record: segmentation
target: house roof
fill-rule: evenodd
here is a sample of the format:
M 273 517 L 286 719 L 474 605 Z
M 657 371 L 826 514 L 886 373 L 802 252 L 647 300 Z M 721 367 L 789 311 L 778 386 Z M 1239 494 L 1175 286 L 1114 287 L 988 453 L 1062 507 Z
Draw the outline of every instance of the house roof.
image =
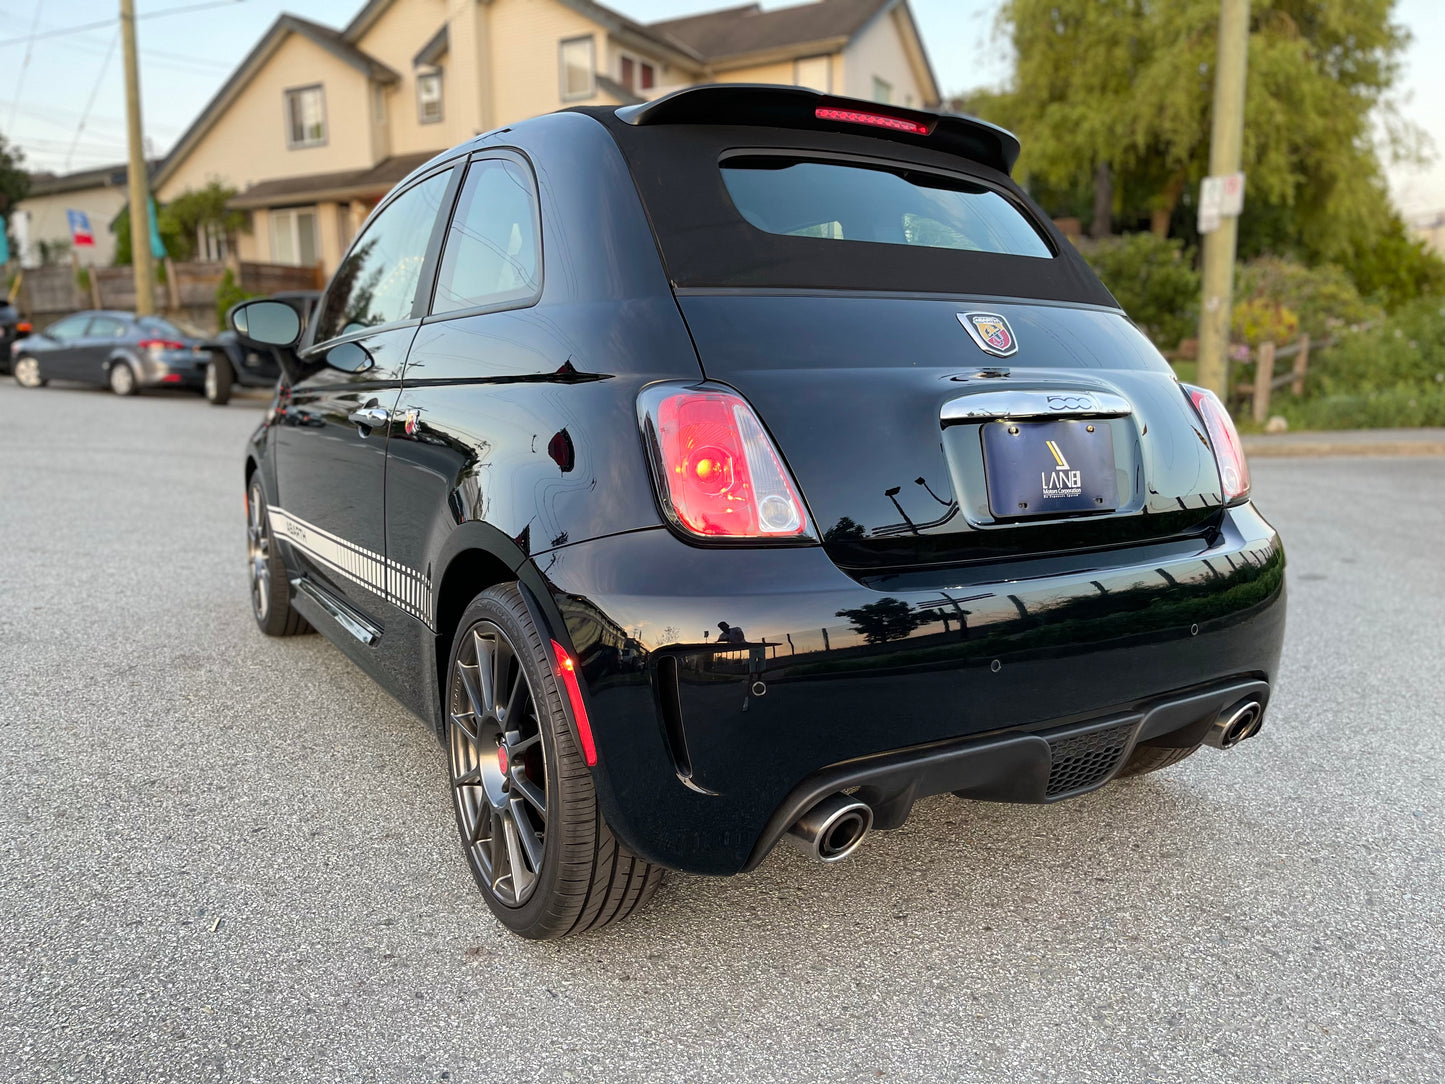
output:
M 128 163 L 93 168 L 64 174 L 43 173 L 31 173 L 29 191 L 27 197 L 46 196 L 103 187 L 125 187 L 128 176 Z M 152 174 L 160 163 L 161 159 L 152 159 L 149 164 Z
M 708 61 L 796 46 L 850 39 L 881 11 L 890 5 L 893 0 L 816 0 L 767 11 L 753 3 L 692 16 L 653 23 L 650 28 L 685 43 Z
M 401 78 L 394 70 L 355 47 L 341 32 L 290 14 L 281 14 L 261 39 L 207 104 L 180 138 L 154 174 L 154 183 L 161 184 L 220 117 L 284 40 L 293 33 L 302 36 L 358 70 L 369 78 L 385 84 L 397 83 Z
M 440 151 L 428 151 L 419 153 L 389 157 L 371 167 L 282 178 L 252 185 L 231 200 L 227 206 L 243 210 L 328 200 L 350 199 L 384 194 L 414 170 L 436 156 Z

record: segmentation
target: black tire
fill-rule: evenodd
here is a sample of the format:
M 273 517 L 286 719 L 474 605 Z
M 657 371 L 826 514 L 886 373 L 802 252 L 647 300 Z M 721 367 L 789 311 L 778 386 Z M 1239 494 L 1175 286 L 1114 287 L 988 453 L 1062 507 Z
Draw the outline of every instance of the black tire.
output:
M 551 939 L 595 929 L 626 917 L 649 900 L 661 879 L 661 869 L 633 855 L 614 838 L 598 807 L 590 772 L 567 723 L 560 687 L 547 653 L 546 640 L 533 622 L 518 586 L 503 583 L 484 592 L 471 603 L 460 620 L 449 661 L 446 695 L 446 741 L 453 807 L 467 863 L 491 911 L 512 932 L 533 940 Z M 503 700 L 501 692 L 486 698 L 486 689 L 507 689 L 508 707 L 485 705 L 486 700 Z M 489 686 L 482 677 L 486 649 L 496 661 Z M 519 784 L 534 791 L 539 780 L 545 813 Z M 532 835 L 530 846 L 520 837 L 522 817 Z M 538 846 L 542 857 L 535 869 L 529 857 Z M 526 693 L 517 693 L 518 680 L 527 682 Z M 472 672 L 470 692 L 462 669 Z M 511 817 L 512 829 L 503 832 L 506 817 Z M 511 864 L 523 858 L 521 874 Z M 524 893 L 522 876 L 531 877 Z
M 42 376 L 38 360 L 28 355 L 22 355 L 14 360 L 12 364 L 12 374 L 18 385 L 25 388 L 37 388 L 44 387 L 48 381 Z
M 1122 769 L 1117 773 L 1116 778 L 1144 774 L 1160 770 L 1183 761 L 1199 749 L 1200 745 L 1178 748 L 1142 745 L 1134 750 Z
M 213 354 L 207 365 L 204 384 L 204 394 L 207 401 L 214 405 L 221 406 L 226 405 L 231 399 L 234 372 L 229 360 L 224 357 Z
M 140 388 L 140 381 L 134 370 L 129 363 L 120 359 L 112 364 L 107 374 L 109 387 L 112 392 L 121 396 L 133 396 L 139 394 Z
M 292 636 L 312 631 L 312 627 L 291 605 L 289 581 L 285 566 L 271 532 L 264 494 L 259 479 L 254 474 L 248 485 L 246 507 L 247 516 L 249 592 L 253 614 L 261 631 L 268 636 Z

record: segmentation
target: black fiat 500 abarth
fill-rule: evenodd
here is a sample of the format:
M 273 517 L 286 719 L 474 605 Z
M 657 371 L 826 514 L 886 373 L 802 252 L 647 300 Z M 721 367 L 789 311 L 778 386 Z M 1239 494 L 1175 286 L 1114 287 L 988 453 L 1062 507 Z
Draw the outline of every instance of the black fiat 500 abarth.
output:
M 297 349 L 245 460 L 252 601 L 261 629 L 276 636 L 317 628 L 444 739 L 463 850 L 489 907 L 514 932 L 539 939 L 585 930 L 627 915 L 650 897 L 663 867 L 719 876 L 753 869 L 784 838 L 826 862 L 847 857 L 872 829 L 897 828 L 923 795 L 1045 804 L 1181 760 L 1203 744 L 1227 748 L 1259 730 L 1284 630 L 1284 556 L 1277 534 L 1250 503 L 1247 468 L 1231 420 L 1211 393 L 1182 385 L 1049 220 L 1009 177 L 1019 143 L 988 123 L 773 87 L 691 88 L 640 106 L 566 110 L 481 136 L 420 168 L 374 210 L 309 320 L 271 300 L 237 306 L 232 324 L 251 340 Z

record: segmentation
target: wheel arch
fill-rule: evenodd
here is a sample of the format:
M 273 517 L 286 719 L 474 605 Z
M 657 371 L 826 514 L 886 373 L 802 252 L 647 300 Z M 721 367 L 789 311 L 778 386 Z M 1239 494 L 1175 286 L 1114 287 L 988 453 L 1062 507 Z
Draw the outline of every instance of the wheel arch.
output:
M 436 682 L 434 727 L 441 736 L 448 665 L 452 646 L 462 614 L 477 595 L 500 583 L 517 582 L 542 633 L 572 650 L 564 623 L 539 570 L 518 543 L 488 523 L 464 523 L 451 532 L 434 566 L 432 655 L 431 670 Z
M 107 374 L 118 362 L 124 362 L 130 365 L 137 373 L 138 379 L 140 375 L 140 360 L 131 350 L 121 348 L 113 351 L 107 358 L 102 368 Z

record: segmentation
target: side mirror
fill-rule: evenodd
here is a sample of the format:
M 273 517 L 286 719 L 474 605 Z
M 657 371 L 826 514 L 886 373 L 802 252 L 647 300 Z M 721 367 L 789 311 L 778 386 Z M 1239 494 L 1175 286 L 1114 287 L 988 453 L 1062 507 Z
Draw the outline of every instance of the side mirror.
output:
M 366 349 L 354 341 L 339 344 L 327 352 L 324 359 L 327 366 L 340 371 L 353 374 L 365 372 L 374 366 L 374 360 Z
M 257 343 L 280 347 L 290 347 L 296 345 L 301 333 L 301 320 L 294 308 L 284 302 L 266 299 L 242 302 L 228 312 L 228 321 L 238 334 Z

